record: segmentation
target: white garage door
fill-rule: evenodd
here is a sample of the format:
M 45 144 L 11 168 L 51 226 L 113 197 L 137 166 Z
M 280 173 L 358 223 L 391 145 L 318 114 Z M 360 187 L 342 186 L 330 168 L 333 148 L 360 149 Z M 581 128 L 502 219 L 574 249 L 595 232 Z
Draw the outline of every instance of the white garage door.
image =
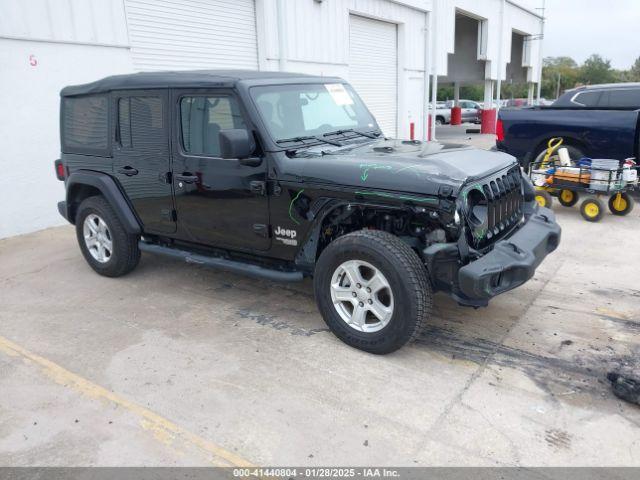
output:
M 183 0 L 178 2 L 170 0 L 126 0 L 126 11 L 133 62 L 136 70 L 162 70 L 228 68 L 257 69 L 258 65 L 255 11 L 254 0 L 209 0 L 205 1 Z
M 394 24 L 352 15 L 350 15 L 350 43 L 349 80 L 377 119 L 384 133 L 389 136 L 396 136 L 397 116 L 397 26 Z

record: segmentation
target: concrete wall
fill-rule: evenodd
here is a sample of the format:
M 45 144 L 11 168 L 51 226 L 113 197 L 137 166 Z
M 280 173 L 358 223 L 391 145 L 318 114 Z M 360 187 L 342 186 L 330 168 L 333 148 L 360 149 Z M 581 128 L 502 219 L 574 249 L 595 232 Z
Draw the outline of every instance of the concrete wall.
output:
M 435 40 L 437 42 L 435 59 L 437 74 L 441 76 L 447 76 L 447 55 L 455 52 L 455 16 L 457 11 L 486 23 L 486 30 L 488 34 L 486 40 L 486 54 L 477 59 L 486 61 L 485 79 L 497 80 L 499 73 L 503 81 L 506 79 L 506 64 L 511 57 L 511 32 L 514 30 L 525 36 L 538 36 L 541 31 L 541 19 L 536 13 L 521 7 L 517 4 L 508 0 L 504 2 L 504 19 L 501 21 L 501 10 L 502 0 L 434 0 L 437 30 Z M 537 38 L 527 42 L 528 53 L 523 66 L 530 67 L 527 72 L 527 80 L 537 82 L 539 71 L 539 51 L 541 40 Z M 502 63 L 501 73 L 498 70 L 498 63 Z
M 479 20 L 461 14 L 457 14 L 455 22 L 455 45 L 453 54 L 448 54 L 448 60 L 447 75 L 438 80 L 442 83 L 453 82 L 460 82 L 461 84 L 480 83 L 485 79 L 485 62 L 478 59 L 478 36 Z
M 3 173 L 0 179 L 0 238 L 32 231 L 63 223 L 55 204 L 64 197 L 63 184 L 55 179 L 53 161 L 60 155 L 59 136 L 59 90 L 69 84 L 88 82 L 107 75 L 133 71 L 128 49 L 122 2 L 117 0 L 69 0 L 67 9 L 58 8 L 59 2 L 39 0 L 21 1 L 1 0 L 0 9 L 0 110 L 3 116 L 0 120 L 0 168 Z

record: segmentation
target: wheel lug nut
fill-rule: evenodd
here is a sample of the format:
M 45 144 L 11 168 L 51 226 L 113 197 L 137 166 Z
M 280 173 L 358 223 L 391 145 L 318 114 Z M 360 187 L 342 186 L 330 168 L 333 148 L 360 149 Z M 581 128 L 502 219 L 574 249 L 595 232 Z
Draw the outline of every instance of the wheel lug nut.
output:
M 366 289 L 367 293 L 371 293 L 371 288 L 367 287 Z
M 364 306 L 364 303 L 363 302 L 359 302 L 359 306 L 362 307 Z
M 371 299 L 369 299 L 368 302 L 370 304 L 372 304 L 373 303 Z
M 352 296 L 355 297 L 357 297 L 357 293 L 356 292 L 352 292 Z
M 357 283 L 357 285 L 356 285 L 359 290 L 362 286 L 361 285 L 361 284 Z

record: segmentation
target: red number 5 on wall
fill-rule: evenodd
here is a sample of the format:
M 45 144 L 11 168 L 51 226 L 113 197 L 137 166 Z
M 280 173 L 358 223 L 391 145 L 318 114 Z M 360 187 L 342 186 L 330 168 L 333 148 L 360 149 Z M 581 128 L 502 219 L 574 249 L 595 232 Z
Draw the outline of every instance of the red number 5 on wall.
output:
M 34 54 L 31 54 L 29 57 L 29 64 L 33 67 L 37 66 L 38 62 L 38 61 Z

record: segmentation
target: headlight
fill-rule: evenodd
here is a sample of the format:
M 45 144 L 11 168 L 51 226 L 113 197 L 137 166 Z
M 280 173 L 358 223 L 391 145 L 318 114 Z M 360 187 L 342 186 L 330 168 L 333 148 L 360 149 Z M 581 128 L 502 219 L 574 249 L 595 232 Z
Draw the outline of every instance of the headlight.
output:
M 469 220 L 473 227 L 485 225 L 488 219 L 488 202 L 486 196 L 481 190 L 475 188 L 468 193 L 466 201 L 466 212 Z

